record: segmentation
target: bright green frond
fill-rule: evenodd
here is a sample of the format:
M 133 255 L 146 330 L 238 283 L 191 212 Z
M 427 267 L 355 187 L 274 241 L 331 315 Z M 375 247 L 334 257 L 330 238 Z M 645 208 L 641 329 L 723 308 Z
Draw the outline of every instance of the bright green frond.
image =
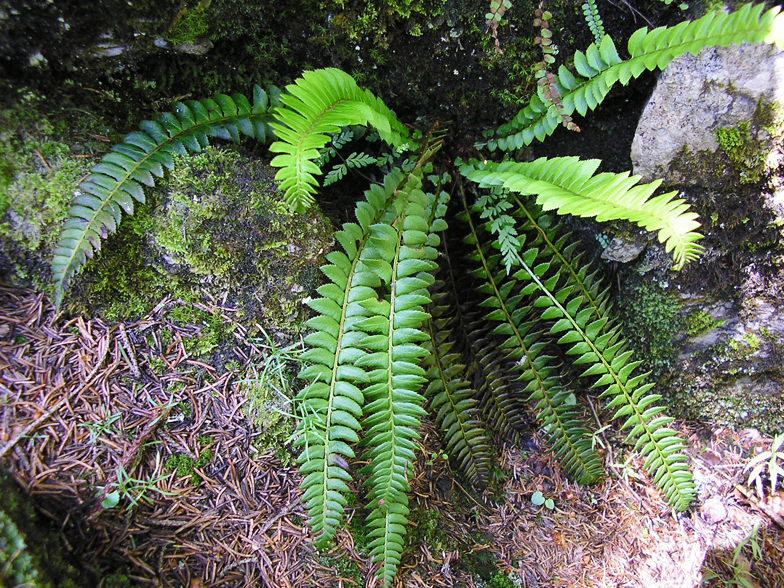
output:
M 276 175 L 287 202 L 293 210 L 303 211 L 313 204 L 321 170 L 316 161 L 320 156 L 319 151 L 330 139 L 330 135 L 339 133 L 342 126 L 368 125 L 376 129 L 383 140 L 397 147 L 401 146 L 407 136 L 407 131 L 380 99 L 368 91 L 360 89 L 353 78 L 341 70 L 328 68 L 304 73 L 295 83 L 286 87 L 288 94 L 281 95 L 282 106 L 274 111 L 276 122 L 272 124 L 278 140 L 270 146 L 270 151 L 279 154 L 271 161 L 271 165 L 281 168 Z
M 651 197 L 661 183 L 639 184 L 639 177 L 623 173 L 619 174 L 609 173 L 593 174 L 600 163 L 596 160 L 583 160 L 573 157 L 541 158 L 529 163 L 504 162 L 480 164 L 476 162 L 461 167 L 461 173 L 483 187 L 501 187 L 515 193 L 536 196 L 537 203 L 545 210 L 556 210 L 560 215 L 569 214 L 582 217 L 594 217 L 601 222 L 619 219 L 629 220 L 650 231 L 657 231 L 659 240 L 674 257 L 674 269 L 679 269 L 699 256 L 703 248 L 696 242 L 703 237 L 696 231 L 699 227 L 696 213 L 691 212 L 683 200 L 674 199 L 677 193 L 673 192 Z

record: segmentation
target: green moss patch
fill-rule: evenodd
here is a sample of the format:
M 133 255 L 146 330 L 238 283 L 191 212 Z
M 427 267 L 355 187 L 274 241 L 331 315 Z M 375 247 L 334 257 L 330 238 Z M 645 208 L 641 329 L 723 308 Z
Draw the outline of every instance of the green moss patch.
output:
M 46 97 L 21 89 L 11 107 L 0 110 L 0 245 L 0 249 L 8 252 L 7 267 L 0 269 L 9 275 L 9 279 L 47 291 L 48 285 L 48 263 L 78 180 L 85 174 L 93 163 L 90 153 L 102 146 L 95 137 L 110 134 L 99 117 L 74 108 L 61 108 L 51 112 Z
M 138 208 L 134 216 L 125 219 L 117 234 L 105 242 L 103 255 L 89 265 L 74 292 L 74 298 L 88 301 L 92 310 L 112 320 L 134 317 L 147 312 L 166 295 L 181 303 L 170 310 L 172 322 L 199 326 L 199 336 L 187 343 L 189 351 L 203 358 L 231 337 L 231 329 L 221 318 L 195 309 L 193 305 L 205 296 L 239 310 L 235 317 L 250 325 L 296 331 L 306 311 L 300 301 L 319 284 L 318 267 L 330 248 L 332 226 L 316 209 L 304 214 L 291 213 L 281 200 L 264 163 L 234 150 L 210 148 L 194 156 L 177 158 L 174 171 L 148 198 L 150 204 Z
M 624 333 L 634 348 L 637 355 L 657 374 L 665 373 L 671 370 L 673 361 L 677 352 L 677 343 L 678 335 L 683 329 L 683 320 L 680 314 L 681 303 L 673 294 L 656 282 L 640 281 L 624 288 L 620 295 L 619 307 L 623 317 Z

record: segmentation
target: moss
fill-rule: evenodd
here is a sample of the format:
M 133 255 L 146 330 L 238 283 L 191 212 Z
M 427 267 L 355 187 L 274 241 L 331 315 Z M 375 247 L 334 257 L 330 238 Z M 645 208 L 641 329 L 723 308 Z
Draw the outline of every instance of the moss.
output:
M 251 325 L 296 330 L 305 311 L 299 300 L 319 284 L 318 266 L 331 241 L 331 226 L 315 209 L 304 216 L 289 212 L 261 163 L 244 157 L 237 150 L 210 149 L 194 156 L 178 158 L 175 169 L 157 192 L 148 195 L 148 204 L 138 207 L 134 216 L 126 218 L 116 234 L 105 242 L 102 255 L 88 266 L 73 292 L 71 312 L 89 311 L 114 321 L 137 317 L 149 311 L 166 295 L 183 303 L 169 308 L 168 318 L 177 325 L 198 327 L 196 335 L 185 340 L 186 351 L 207 360 L 232 344 L 234 327 L 219 316 L 198 309 L 194 306 L 205 294 L 240 309 L 236 317 Z
M 409 521 L 413 526 L 406 537 L 406 544 L 412 549 L 417 549 L 419 545 L 424 544 L 430 551 L 437 552 L 454 550 L 458 547 L 456 541 L 446 533 L 440 512 L 436 509 L 428 509 L 416 505 L 411 507 Z
M 89 312 L 114 322 L 140 317 L 148 312 L 167 294 L 176 299 L 191 301 L 196 299 L 192 287 L 177 278 L 168 274 L 151 262 L 151 255 L 144 242 L 150 222 L 151 205 L 137 206 L 134 216 L 125 218 L 116 235 L 106 241 L 102 248 L 102 253 L 93 262 L 88 264 L 81 278 L 77 280 L 70 297 L 66 299 L 68 309 L 72 312 Z
M 782 395 L 781 348 L 777 337 L 768 337 L 762 329 L 760 333 L 748 332 L 741 337 L 722 340 L 698 355 L 688 359 L 697 367 L 682 372 L 668 384 L 667 394 L 673 414 L 683 418 L 700 421 L 713 426 L 727 426 L 734 429 L 755 428 L 765 434 L 774 435 L 784 427 L 784 399 Z
M 233 334 L 237 328 L 236 324 L 225 321 L 221 315 L 217 313 L 213 314 L 193 305 L 193 297 L 188 297 L 183 303 L 170 307 L 166 316 L 174 323 L 183 327 L 193 326 L 199 330 L 188 338 L 183 339 L 183 347 L 188 354 L 198 358 L 207 359 L 218 349 L 228 343 L 233 343 L 234 339 Z M 168 337 L 162 335 L 161 340 L 165 345 L 167 338 L 170 342 L 172 336 L 170 332 L 164 331 L 168 333 Z
M 114 572 L 104 578 L 103 584 L 104 588 L 129 588 L 134 585 L 129 577 L 125 574 L 121 572 Z
M 680 314 L 681 302 L 660 283 L 643 281 L 638 282 L 626 287 L 621 291 L 619 305 L 623 320 L 625 333 L 636 353 L 657 375 L 670 371 L 677 351 L 678 334 L 683 330 L 683 320 Z
M 51 115 L 46 97 L 21 89 L 13 98 L 12 105 L 0 111 L 0 242 L 9 258 L 8 264 L 14 279 L 43 290 L 48 287 L 48 262 L 78 179 L 86 173 L 92 162 L 84 155 L 98 147 L 98 142 L 91 137 L 108 134 L 100 117 L 85 116 L 84 112 L 61 108 Z
M 317 560 L 321 565 L 332 568 L 336 576 L 343 579 L 348 579 L 350 583 L 359 586 L 363 585 L 363 574 L 358 562 L 351 560 L 344 555 L 335 555 L 333 556 L 318 556 Z
M 727 359 L 734 360 L 744 360 L 755 354 L 759 350 L 760 342 L 759 338 L 753 333 L 746 333 L 739 339 L 731 339 L 724 343 L 725 347 L 724 355 Z
M 740 183 L 755 183 L 759 181 L 764 171 L 769 148 L 759 141 L 756 133 L 752 134 L 750 122 L 742 122 L 736 127 L 725 127 L 716 129 L 714 133 L 721 149 L 727 156 L 739 175 Z
M 684 324 L 685 332 L 688 337 L 698 337 L 709 332 L 714 329 L 723 325 L 725 321 L 714 319 L 711 314 L 701 309 L 697 309 L 687 314 L 684 318 Z
M 181 478 L 190 476 L 190 484 L 195 486 L 201 482 L 201 478 L 194 470 L 203 468 L 211 461 L 213 456 L 211 449 L 205 448 L 200 451 L 196 459 L 183 454 L 172 454 L 166 461 L 164 465 L 167 471 L 176 472 L 177 477 Z M 207 438 L 205 443 L 201 437 L 199 440 L 200 445 L 208 444 L 212 441 Z
M 487 583 L 487 586 L 493 588 L 521 588 L 522 584 L 520 580 L 504 573 L 500 572 L 494 574 Z
M 191 8 L 186 7 L 182 9 L 175 19 L 173 24 L 164 36 L 165 39 L 174 45 L 190 44 L 201 39 L 208 33 L 210 16 L 209 8 L 212 0 L 201 0 L 195 7 Z
M 262 453 L 273 453 L 285 467 L 295 462 L 288 446 L 296 425 L 295 419 L 291 416 L 291 408 L 289 400 L 291 384 L 289 380 L 292 376 L 284 372 L 256 374 L 241 381 L 240 392 L 249 399 L 243 410 L 260 432 L 254 439 L 254 446 Z
M 210 149 L 191 158 L 177 160 L 176 167 L 165 187 L 164 200 L 155 210 L 150 223 L 150 240 L 163 256 L 166 271 L 189 281 L 198 280 L 200 286 L 211 288 L 217 297 L 228 290 L 247 313 L 257 310 L 265 322 L 278 325 L 293 324 L 302 314 L 300 298 L 315 285 L 319 255 L 325 254 L 331 235 L 331 227 L 315 210 L 303 215 L 291 213 L 282 202 L 262 164 L 244 159 L 237 151 Z

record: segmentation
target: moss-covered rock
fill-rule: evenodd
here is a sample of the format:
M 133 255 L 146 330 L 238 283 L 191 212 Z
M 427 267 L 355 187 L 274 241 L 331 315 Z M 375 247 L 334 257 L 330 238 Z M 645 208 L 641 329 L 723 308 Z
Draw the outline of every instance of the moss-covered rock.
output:
M 93 153 L 111 132 L 101 117 L 83 110 L 52 104 L 47 97 L 23 88 L 10 93 L 7 106 L 0 109 L 0 277 L 11 283 L 34 287 L 46 291 L 49 287 L 50 274 L 48 265 L 61 224 L 66 217 L 74 189 L 90 167 Z
M 315 208 L 304 214 L 291 213 L 282 201 L 263 162 L 236 149 L 210 148 L 197 155 L 177 158 L 174 170 L 150 197 L 151 205 L 138 211 L 105 246 L 102 256 L 87 268 L 83 277 L 74 289 L 73 298 L 99 313 L 116 320 L 147 311 L 166 294 L 185 303 L 174 318 L 176 322 L 203 323 L 214 331 L 221 330 L 222 320 L 210 327 L 214 317 L 208 313 L 198 316 L 191 303 L 203 295 L 239 310 L 235 318 L 252 327 L 256 323 L 271 330 L 295 329 L 305 310 L 301 302 L 318 283 L 320 264 L 332 243 L 332 226 Z
M 771 80 L 784 61 L 770 46 L 744 46 L 706 50 L 698 56 L 681 56 L 664 72 L 640 122 L 632 151 L 636 171 L 649 180 L 657 175 L 686 199 L 700 215 L 705 250 L 699 261 L 674 274 L 662 266 L 646 268 L 644 277 L 623 278 L 663 286 L 660 296 L 672 301 L 676 312 L 648 322 L 654 331 L 642 342 L 639 337 L 648 327 L 633 330 L 631 338 L 641 355 L 658 372 L 660 387 L 676 416 L 695 419 L 711 426 L 754 427 L 770 435 L 784 429 L 784 379 L 781 368 L 784 337 L 784 308 L 781 303 L 784 290 L 784 179 L 784 123 L 779 105 L 784 96 Z M 642 316 L 630 318 L 633 324 L 654 313 L 642 298 L 640 310 L 624 301 L 623 306 Z M 647 255 L 659 248 L 649 243 Z

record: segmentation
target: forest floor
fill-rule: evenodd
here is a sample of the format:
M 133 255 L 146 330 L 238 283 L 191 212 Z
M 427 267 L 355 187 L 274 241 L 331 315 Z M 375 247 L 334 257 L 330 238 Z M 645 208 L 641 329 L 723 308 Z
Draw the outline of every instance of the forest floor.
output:
M 328 554 L 317 554 L 312 546 L 298 487 L 300 478 L 295 467 L 255 448 L 254 440 L 260 433 L 247 418 L 237 369 L 222 371 L 188 356 L 184 343 L 197 329 L 167 323 L 165 308 L 177 302 L 163 299 L 150 314 L 131 324 L 109 325 L 97 320 L 59 317 L 42 294 L 0 286 L 0 454 L 4 465 L 48 521 L 71 556 L 95 579 L 124 576 L 126 585 L 204 587 L 272 586 L 279 587 L 381 586 L 363 548 L 362 513 L 349 508 L 347 525 Z M 412 484 L 412 522 L 408 544 L 395 585 L 409 587 L 675 587 L 712 586 L 783 587 L 784 583 L 784 524 L 772 506 L 761 505 L 744 485 L 743 466 L 756 449 L 770 444 L 753 431 L 705 430 L 683 422 L 675 424 L 688 445 L 699 498 L 688 512 L 675 517 L 649 479 L 639 476 L 640 459 L 620 444 L 621 436 L 608 430 L 598 436 L 610 475 L 600 484 L 586 489 L 568 482 L 533 433 L 521 445 L 504 444 L 490 489 L 482 495 L 471 493 L 452 475 L 432 428 L 425 427 Z M 267 350 L 247 340 L 245 328 L 234 320 L 232 311 L 216 303 L 201 309 L 235 324 L 236 354 L 247 362 L 261 362 Z M 554 502 L 537 506 L 530 499 L 537 491 Z M 160 335 L 164 326 L 174 336 L 166 343 Z

